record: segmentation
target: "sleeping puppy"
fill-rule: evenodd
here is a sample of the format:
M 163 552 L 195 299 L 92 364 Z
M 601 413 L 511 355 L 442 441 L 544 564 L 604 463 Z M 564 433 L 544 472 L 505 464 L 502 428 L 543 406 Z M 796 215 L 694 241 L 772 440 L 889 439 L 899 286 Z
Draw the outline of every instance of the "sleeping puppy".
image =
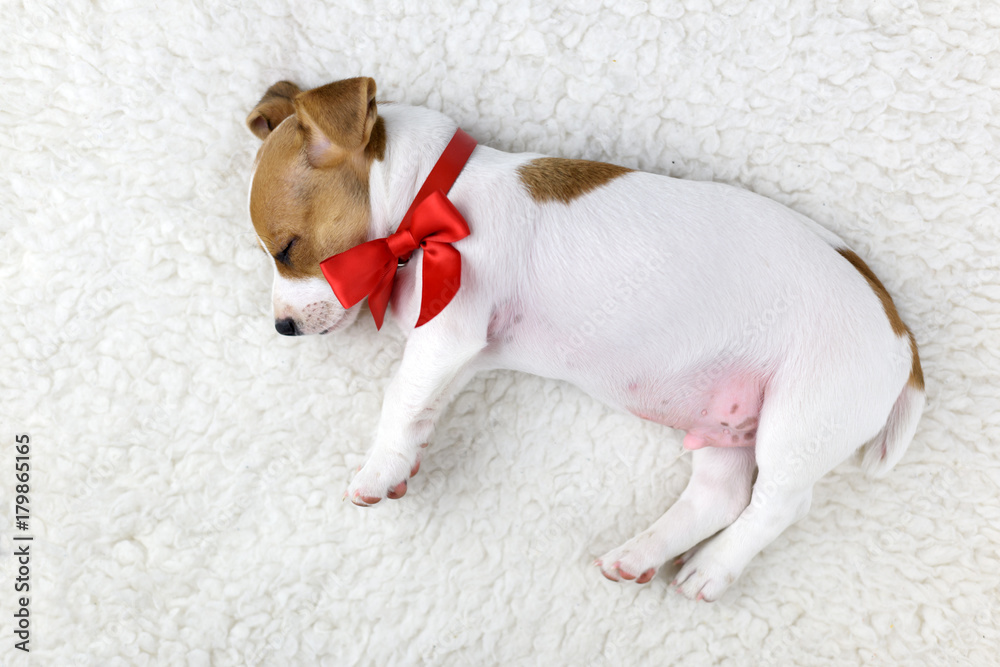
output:
M 685 596 L 713 601 L 737 578 L 752 557 L 809 510 L 814 482 L 863 446 L 863 467 L 874 475 L 884 474 L 905 454 L 926 398 L 916 343 L 878 277 L 839 238 L 804 216 L 761 196 L 723 184 L 686 181 L 595 162 L 506 153 L 473 143 L 450 183 L 433 182 L 461 133 L 450 118 L 431 110 L 399 104 L 376 104 L 374 80 L 356 77 L 303 92 L 287 81 L 274 84 L 249 115 L 247 125 L 263 141 L 256 159 L 248 205 L 261 246 L 274 262 L 273 308 L 279 334 L 327 334 L 352 324 L 366 293 L 379 325 L 382 311 L 408 334 L 401 364 L 388 389 L 371 452 L 349 486 L 347 497 L 363 507 L 403 495 L 441 410 L 477 371 L 513 369 L 573 383 L 611 406 L 684 432 L 683 447 L 692 450 L 692 478 L 677 502 L 653 526 L 596 561 L 607 578 L 647 583 L 666 560 L 684 557 L 675 582 Z M 462 230 L 441 236 L 441 225 Z M 440 257 L 456 260 L 442 270 Z

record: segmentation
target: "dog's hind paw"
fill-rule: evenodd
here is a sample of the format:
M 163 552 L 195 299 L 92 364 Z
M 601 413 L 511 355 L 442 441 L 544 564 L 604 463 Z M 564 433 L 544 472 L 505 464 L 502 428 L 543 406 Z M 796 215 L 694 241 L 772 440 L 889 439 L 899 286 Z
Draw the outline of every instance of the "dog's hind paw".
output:
M 684 563 L 671 584 L 677 587 L 677 591 L 692 600 L 703 600 L 709 602 L 717 600 L 739 576 L 740 571 L 728 566 L 723 558 L 713 558 L 712 549 L 707 548 L 710 544 L 706 546 L 683 555 Z

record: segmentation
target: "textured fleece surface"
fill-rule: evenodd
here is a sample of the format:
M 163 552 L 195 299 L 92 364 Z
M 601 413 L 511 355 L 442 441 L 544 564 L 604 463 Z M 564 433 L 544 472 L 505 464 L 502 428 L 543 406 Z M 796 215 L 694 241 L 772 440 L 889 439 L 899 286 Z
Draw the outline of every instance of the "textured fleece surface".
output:
M 1000 498 L 999 493 L 1000 195 L 1000 8 L 993 2 L 819 1 L 551 2 L 174 2 L 72 1 L 5 3 L 0 51 L 0 275 L 2 542 L 0 546 L 0 661 L 21 666 L 30 658 L 13 648 L 13 471 L 15 434 L 32 437 L 31 664 L 40 665 L 628 665 L 995 664 L 1000 653 Z M 500 371 L 476 378 L 444 414 L 420 472 L 403 500 L 364 510 L 340 499 L 372 436 L 383 392 L 402 352 L 399 331 L 376 332 L 366 316 L 341 335 L 289 339 L 275 334 L 270 309 L 271 266 L 256 248 L 245 203 L 256 141 L 242 120 L 270 83 L 286 77 L 308 87 L 359 74 L 376 77 L 380 97 L 442 110 L 490 147 L 606 161 L 674 176 L 736 184 L 781 201 L 842 235 L 882 278 L 920 343 L 930 400 L 911 449 L 886 480 L 867 480 L 852 459 L 819 482 L 810 515 L 771 544 L 714 604 L 688 602 L 668 585 L 676 569 L 667 565 L 648 586 L 607 582 L 591 561 L 650 524 L 680 493 L 691 467 L 678 433 L 610 410 L 565 383 Z

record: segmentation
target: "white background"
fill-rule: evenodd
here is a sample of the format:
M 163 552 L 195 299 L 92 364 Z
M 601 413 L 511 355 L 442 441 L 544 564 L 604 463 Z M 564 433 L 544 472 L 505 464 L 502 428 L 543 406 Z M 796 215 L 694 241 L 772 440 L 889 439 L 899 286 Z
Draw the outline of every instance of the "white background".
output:
M 1000 11 L 994 3 L 884 1 L 672 2 L 387 2 L 137 3 L 122 1 L 5 4 L 0 57 L 0 486 L 4 491 L 0 566 L 0 660 L 26 665 L 11 635 L 14 434 L 32 436 L 32 665 L 621 665 L 990 664 L 999 653 L 1000 511 L 996 375 L 1000 369 L 1000 184 Z M 610 411 L 568 385 L 503 371 L 477 378 L 447 412 L 405 499 L 362 510 L 340 499 L 370 440 L 385 386 L 401 353 L 399 332 L 376 333 L 367 315 L 341 336 L 288 339 L 275 334 L 270 307 L 271 264 L 256 249 L 245 201 L 256 141 L 242 124 L 269 84 L 287 77 L 305 88 L 360 74 L 375 77 L 381 98 L 441 109 L 490 147 L 602 160 L 679 177 L 729 182 L 775 198 L 841 234 L 881 277 L 919 341 L 930 402 L 912 447 L 887 480 L 868 481 L 852 460 L 819 483 L 811 513 L 757 557 L 733 587 L 715 604 L 689 602 L 671 589 L 669 565 L 644 587 L 606 582 L 591 560 L 649 525 L 678 495 L 690 470 L 678 433 Z

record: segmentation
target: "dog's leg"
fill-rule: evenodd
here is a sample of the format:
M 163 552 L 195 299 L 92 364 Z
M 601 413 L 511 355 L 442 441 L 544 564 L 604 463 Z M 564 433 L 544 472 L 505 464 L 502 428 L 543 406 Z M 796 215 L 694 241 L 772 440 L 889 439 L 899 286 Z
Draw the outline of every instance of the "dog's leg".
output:
M 692 473 L 689 483 L 673 506 L 649 528 L 624 544 L 601 557 L 597 562 L 605 577 L 615 581 L 623 579 L 646 583 L 653 577 L 657 569 L 670 558 L 677 556 L 733 522 L 748 505 L 755 466 L 753 448 L 722 448 L 706 447 L 692 452 Z
M 806 515 L 810 506 L 813 487 L 778 485 L 770 471 L 761 471 L 755 483 L 751 503 L 733 523 L 719 534 L 687 555 L 683 566 L 672 583 L 688 598 L 710 601 L 717 599 L 740 574 L 751 559 L 788 527 Z
M 858 419 L 861 410 L 830 403 L 821 390 L 829 391 L 836 384 L 829 373 L 825 382 L 806 383 L 804 392 L 801 385 L 778 386 L 775 382 L 762 410 L 756 445 L 757 474 L 750 503 L 734 522 L 714 537 L 684 556 L 685 562 L 674 581 L 680 592 L 692 599 L 715 600 L 737 579 L 750 560 L 788 527 L 806 515 L 810 507 L 814 484 L 877 431 L 877 414 Z M 864 395 L 856 386 L 854 393 L 842 394 L 851 397 Z
M 437 417 L 457 391 L 468 382 L 476 370 L 473 361 L 484 346 L 484 342 L 469 340 L 443 334 L 444 324 L 432 328 L 430 324 L 410 334 L 400 366 L 386 393 L 374 443 L 366 461 L 352 480 L 347 495 L 356 505 L 366 506 L 375 504 L 385 497 L 398 498 L 406 493 L 406 481 L 418 470 L 420 448 L 426 445 Z

